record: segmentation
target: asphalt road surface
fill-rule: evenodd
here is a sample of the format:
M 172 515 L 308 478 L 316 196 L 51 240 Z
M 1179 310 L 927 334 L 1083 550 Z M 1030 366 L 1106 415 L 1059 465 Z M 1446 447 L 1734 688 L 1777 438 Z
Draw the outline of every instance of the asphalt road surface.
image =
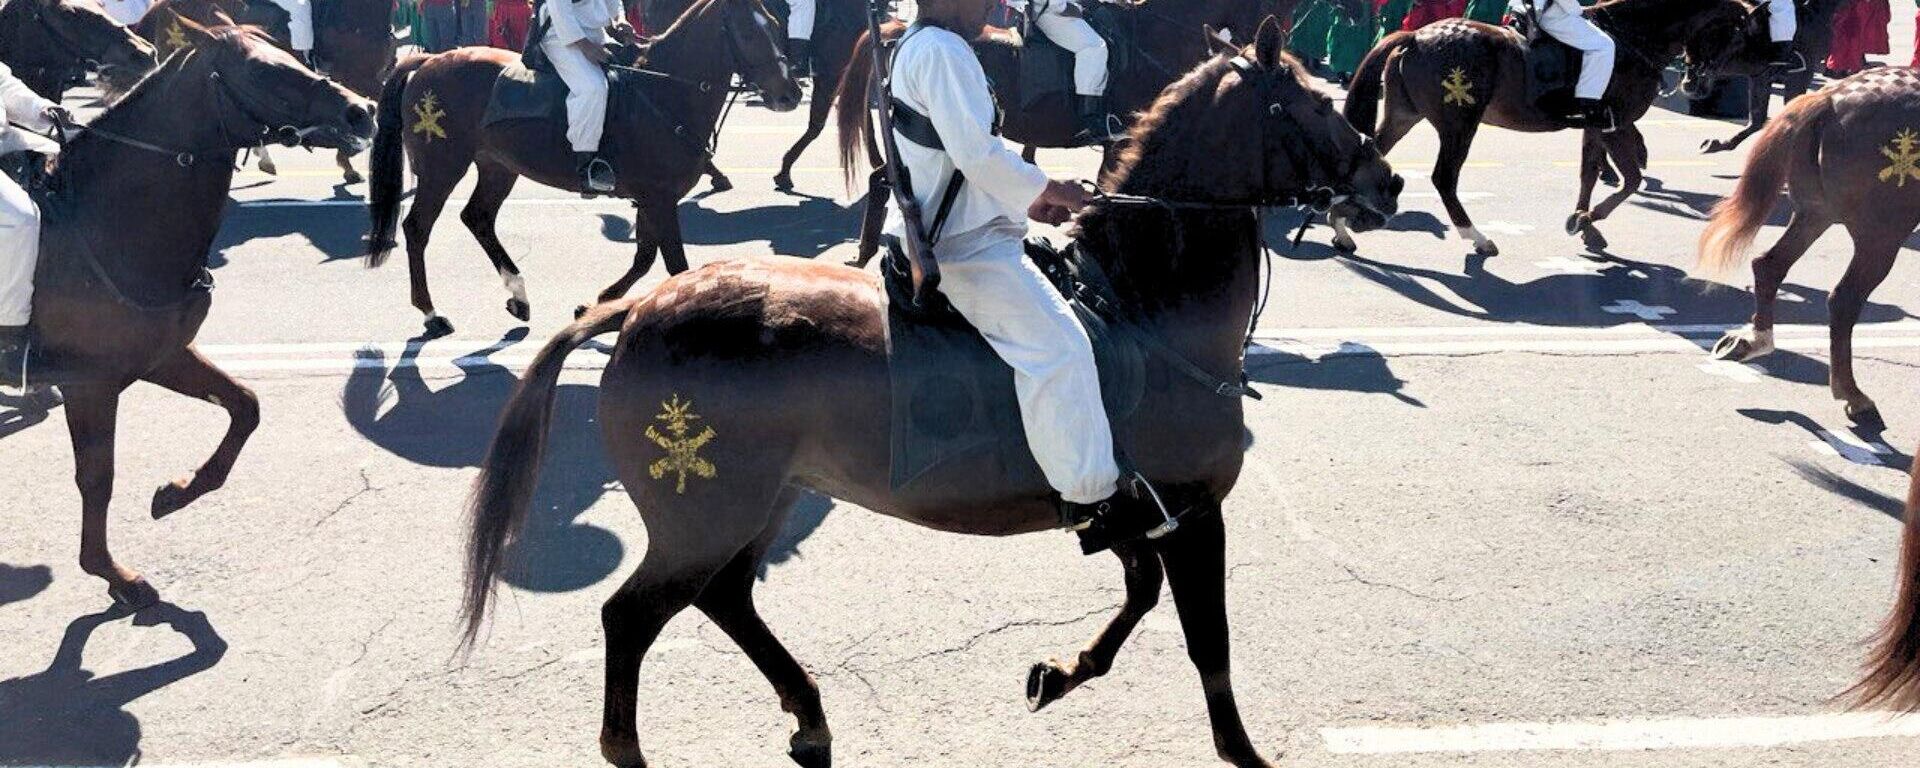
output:
M 1481 263 L 1447 229 L 1427 177 L 1436 141 L 1424 127 L 1389 158 L 1411 179 L 1394 230 L 1362 236 L 1359 256 L 1336 257 L 1322 227 L 1274 263 L 1273 297 L 1250 368 L 1266 399 L 1249 405 L 1250 461 L 1227 510 L 1235 678 L 1251 733 L 1281 764 L 1320 766 L 1911 766 L 1920 752 L 1920 721 L 1844 715 L 1827 700 L 1851 681 L 1868 635 L 1890 602 L 1900 499 L 1920 429 L 1920 287 L 1907 264 L 1875 294 L 1858 335 L 1860 381 L 1886 414 L 1885 430 L 1853 430 L 1826 391 L 1825 302 L 1851 251 L 1842 231 L 1823 239 L 1787 281 L 1780 352 L 1752 366 L 1710 363 L 1701 348 L 1750 312 L 1746 274 L 1699 275 L 1691 258 L 1706 209 L 1731 188 L 1741 155 L 1700 156 L 1696 146 L 1733 128 L 1659 109 L 1646 121 L 1655 185 L 1603 225 L 1612 247 L 1594 254 L 1559 230 L 1575 196 L 1576 137 L 1484 131 L 1464 177 L 1467 204 L 1504 253 Z M 535 317 L 523 327 L 501 309 L 507 294 L 453 214 L 442 218 L 429 263 L 437 300 L 457 334 L 422 344 L 401 263 L 370 272 L 359 261 L 365 186 L 339 187 L 327 156 L 280 151 L 280 176 L 241 173 L 212 263 L 220 286 L 202 346 L 260 392 L 265 419 L 228 487 L 162 523 L 146 519 L 150 489 L 201 461 L 225 425 L 217 409 L 142 386 L 124 401 L 113 531 L 116 555 L 154 581 L 174 608 L 121 618 L 77 564 L 78 499 L 61 414 L 0 413 L 0 765 L 596 765 L 602 658 L 598 606 L 646 551 L 647 535 L 604 462 L 593 421 L 599 352 L 577 352 L 558 399 L 555 434 L 524 557 L 480 650 L 455 656 L 463 500 L 499 407 L 533 349 L 630 261 L 629 208 L 523 184 L 505 210 L 499 232 L 525 272 Z M 1199 688 L 1168 601 L 1151 615 L 1106 676 L 1034 716 L 1025 711 L 1021 688 L 1029 663 L 1078 650 L 1121 601 L 1120 571 L 1108 557 L 1081 558 L 1065 534 L 994 540 L 936 534 L 822 499 L 806 502 L 767 566 L 758 601 L 769 622 L 821 682 L 841 766 L 1202 766 L 1214 764 Z M 760 675 L 713 625 L 684 613 L 654 647 L 642 675 L 641 738 L 656 766 L 781 766 L 791 722 Z M 744 108 L 728 124 L 719 159 L 741 188 L 682 206 L 692 262 L 768 254 L 844 260 L 856 220 L 824 142 L 803 159 L 797 196 L 772 192 L 770 176 L 801 118 Z M 1042 163 L 1062 176 L 1091 172 L 1091 153 L 1043 152 Z M 1912 22 L 1897 8 L 1894 61 L 1906 61 Z

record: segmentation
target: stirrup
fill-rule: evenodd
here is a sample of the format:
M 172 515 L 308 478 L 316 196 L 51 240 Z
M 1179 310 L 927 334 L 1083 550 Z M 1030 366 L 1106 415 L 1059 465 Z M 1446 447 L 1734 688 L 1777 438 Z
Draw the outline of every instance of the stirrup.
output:
M 594 157 L 581 170 L 582 194 L 588 196 L 612 194 L 617 190 L 617 181 L 612 166 L 604 158 Z
M 1145 497 L 1151 500 L 1163 519 L 1162 523 L 1145 533 L 1144 537 L 1149 540 L 1158 540 L 1178 530 L 1180 526 L 1179 519 L 1169 511 L 1157 491 L 1145 477 L 1136 471 L 1130 481 L 1135 487 L 1135 493 L 1139 496 L 1139 490 L 1145 489 Z

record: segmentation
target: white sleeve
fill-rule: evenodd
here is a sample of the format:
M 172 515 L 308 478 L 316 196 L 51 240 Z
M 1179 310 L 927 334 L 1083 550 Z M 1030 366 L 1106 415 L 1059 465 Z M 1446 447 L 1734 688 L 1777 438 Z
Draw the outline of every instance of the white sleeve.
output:
M 0 64 L 0 112 L 4 113 L 5 121 L 15 123 L 34 130 L 44 131 L 52 129 L 51 121 L 45 115 L 46 110 L 53 107 L 54 103 L 40 96 L 11 74 L 11 70 L 4 64 Z M 5 128 L 4 124 L 0 122 L 0 128 Z
M 971 50 L 963 45 L 929 45 L 914 72 L 919 93 L 934 96 L 923 100 L 929 107 L 927 114 L 956 169 L 966 174 L 968 182 L 1007 204 L 1023 210 L 1038 198 L 1049 180 L 1044 171 L 1024 161 L 991 132 L 993 105 L 989 84 Z
M 612 24 L 620 24 L 629 23 L 625 11 L 625 6 L 622 0 L 605 0 L 610 8 L 609 15 Z
M 569 0 L 551 0 L 542 4 L 550 20 L 551 33 L 560 44 L 569 45 L 588 38 L 588 35 L 582 28 Z

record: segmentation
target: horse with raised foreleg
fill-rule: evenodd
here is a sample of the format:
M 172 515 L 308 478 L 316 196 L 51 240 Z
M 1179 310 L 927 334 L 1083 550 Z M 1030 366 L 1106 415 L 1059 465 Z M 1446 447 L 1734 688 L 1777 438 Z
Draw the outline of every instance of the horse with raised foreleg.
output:
M 646 296 L 596 306 L 541 349 L 507 407 L 473 495 L 465 607 L 469 643 L 482 625 L 494 584 L 527 517 L 539 472 L 557 383 L 568 353 L 596 335 L 621 331 L 602 379 L 600 421 L 611 462 L 647 525 L 649 545 L 641 566 L 605 604 L 606 684 L 601 751 L 615 766 L 645 766 L 636 728 L 637 682 L 643 659 L 666 621 L 693 605 L 725 630 L 768 678 L 798 722 L 789 754 L 801 766 L 829 766 L 832 740 L 815 683 L 766 626 L 752 604 L 756 570 L 804 487 L 913 523 L 949 532 L 994 536 L 1043 532 L 1059 525 L 1049 487 L 1010 479 L 995 458 L 980 453 L 937 465 L 902 491 L 891 484 L 888 314 L 876 276 L 849 267 L 777 257 L 722 262 L 670 278 Z M 1037 664 L 1029 675 L 1030 705 L 1037 708 L 1109 669 L 1118 648 L 1169 582 L 1204 695 L 1218 755 L 1241 768 L 1270 768 L 1242 725 L 1230 675 L 1221 508 L 1244 462 L 1245 419 L 1241 400 L 1173 372 L 1171 358 L 1237 382 L 1260 283 L 1260 205 L 1334 190 L 1337 210 L 1363 228 L 1381 227 L 1397 208 L 1398 177 L 1285 52 L 1278 23 L 1268 23 L 1238 56 L 1215 56 L 1170 87 L 1138 124 L 1136 144 L 1106 181 L 1115 198 L 1094 204 L 1079 217 L 1080 243 L 1114 280 L 1118 314 L 1169 350 L 1147 364 L 1145 401 L 1114 429 L 1127 454 L 1175 509 L 1194 509 L 1182 528 L 1160 539 L 1121 542 L 1115 549 L 1128 575 L 1125 608 L 1074 662 Z
M 13 0 L 0 5 L 0 62 L 8 66 L 16 77 L 41 96 L 58 102 L 68 87 L 82 80 L 89 70 L 98 70 L 109 93 L 124 91 L 157 65 L 155 50 L 150 44 L 117 23 L 95 4 L 75 0 Z
M 1700 241 L 1700 262 L 1709 269 L 1724 270 L 1742 255 L 1772 211 L 1784 184 L 1793 203 L 1793 213 L 1782 239 L 1752 263 L 1756 309 L 1750 327 L 1726 334 L 1714 348 L 1715 357 L 1742 362 L 1772 352 L 1775 304 L 1779 288 L 1791 266 L 1834 224 L 1846 226 L 1855 247 L 1851 262 L 1829 298 L 1831 359 L 1830 388 L 1851 419 L 1868 423 L 1878 420 L 1877 406 L 1857 385 L 1852 364 L 1851 333 L 1871 292 L 1887 277 L 1904 242 L 1920 224 L 1920 74 L 1911 68 L 1895 67 L 1864 71 L 1794 101 L 1770 123 L 1752 150 L 1733 195 L 1716 206 Z
M 471 167 L 478 166 L 478 183 L 460 218 L 482 246 L 509 291 L 508 313 L 523 322 L 531 317 L 521 274 L 495 233 L 497 214 L 521 176 L 552 187 L 579 192 L 580 183 L 562 125 L 546 119 L 518 119 L 483 125 L 496 80 L 521 54 L 492 48 L 465 48 L 438 55 L 411 58 L 396 67 L 381 96 L 379 127 L 371 162 L 369 266 L 380 266 L 396 246 L 396 231 L 404 225 L 413 306 L 424 314 L 428 336 L 451 334 L 453 325 L 435 310 L 427 282 L 425 257 L 432 226 L 454 188 Z M 619 172 L 616 196 L 634 201 L 636 251 L 632 267 L 598 296 L 601 302 L 621 296 L 650 269 L 659 251 L 674 274 L 688 269 L 676 208 L 708 165 L 710 139 L 724 107 L 731 78 L 738 72 L 755 84 L 775 111 L 793 110 L 801 97 L 775 35 L 778 26 L 759 0 L 698 0 L 672 26 L 649 41 L 643 58 L 652 75 L 633 87 L 634 99 L 613 93 L 602 152 Z M 411 162 L 417 180 L 412 209 L 401 222 L 402 160 Z M 432 114 L 431 131 L 421 129 L 420 115 Z
M 237 151 L 272 139 L 328 147 L 363 147 L 373 130 L 372 105 L 308 70 L 255 29 L 230 27 L 207 31 L 188 21 L 180 27 L 188 43 L 64 147 L 48 193 L 38 200 L 44 215 L 32 321 L 40 343 L 35 375 L 63 388 L 83 511 L 80 564 L 84 571 L 107 581 L 112 598 L 135 609 L 156 601 L 158 593 L 133 570 L 113 559 L 107 546 L 106 521 L 113 486 L 117 408 L 122 391 L 143 380 L 223 408 L 232 424 L 214 454 L 199 469 L 159 489 L 152 500 L 152 517 L 164 517 L 224 484 L 242 447 L 259 421 L 254 394 L 204 358 L 192 343 L 212 304 L 206 258 L 224 217 Z
M 1832 44 L 1834 18 L 1847 0 L 1808 0 L 1797 4 L 1798 18 L 1795 46 L 1807 63 L 1807 67 L 1798 73 L 1782 74 L 1769 68 L 1770 57 L 1755 57 L 1745 72 L 1747 76 L 1748 123 L 1728 139 L 1709 139 L 1702 143 L 1703 152 L 1711 154 L 1735 149 L 1767 123 L 1774 83 L 1780 83 L 1784 101 L 1790 101 L 1809 91 L 1816 71 L 1827 56 Z M 1735 74 L 1724 70 L 1722 74 Z
M 1431 176 L 1456 232 L 1485 257 L 1498 254 L 1496 243 L 1476 229 L 1458 197 L 1459 174 L 1482 123 L 1525 132 L 1555 132 L 1569 127 L 1566 121 L 1545 111 L 1530 100 L 1525 43 L 1515 30 L 1452 18 L 1418 30 L 1390 34 L 1369 53 L 1356 72 L 1345 114 L 1361 131 L 1378 136 L 1383 152 L 1389 152 L 1420 121 L 1431 121 L 1440 137 L 1440 151 Z M 1581 151 L 1581 189 L 1576 209 L 1566 222 L 1569 234 L 1581 234 L 1590 247 L 1604 247 L 1605 241 L 1595 226 L 1638 190 L 1643 180 L 1645 142 L 1633 124 L 1649 110 L 1660 90 L 1667 63 L 1683 56 L 1690 66 L 1683 91 L 1711 77 L 1711 62 L 1725 61 L 1730 51 L 1765 45 L 1764 23 L 1742 0 L 1607 0 L 1588 9 L 1589 17 L 1616 40 L 1618 51 L 1606 99 L 1620 126 L 1614 133 L 1586 130 Z M 1594 188 L 1608 157 L 1623 176 L 1622 187 L 1595 207 L 1591 205 Z M 1335 247 L 1351 252 L 1356 244 L 1345 231 L 1336 233 Z M 1377 116 L 1383 97 L 1386 101 L 1385 116 Z

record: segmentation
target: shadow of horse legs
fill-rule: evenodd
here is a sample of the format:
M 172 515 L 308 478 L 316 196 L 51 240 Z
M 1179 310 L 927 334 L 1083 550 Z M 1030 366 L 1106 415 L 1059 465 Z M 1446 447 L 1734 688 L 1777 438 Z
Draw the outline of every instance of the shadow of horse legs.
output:
M 33 598 L 45 590 L 51 584 L 52 578 L 50 567 L 43 565 L 20 567 L 0 563 L 0 607 Z
M 1797 426 L 1812 437 L 1817 445 L 1823 445 L 1835 455 L 1854 464 L 1892 469 L 1904 473 L 1910 471 L 1914 458 L 1891 446 L 1884 438 L 1885 426 L 1880 424 L 1860 424 L 1847 426 L 1846 435 L 1825 428 L 1812 418 L 1799 412 L 1756 408 L 1743 408 L 1736 411 L 1744 417 L 1768 424 Z

